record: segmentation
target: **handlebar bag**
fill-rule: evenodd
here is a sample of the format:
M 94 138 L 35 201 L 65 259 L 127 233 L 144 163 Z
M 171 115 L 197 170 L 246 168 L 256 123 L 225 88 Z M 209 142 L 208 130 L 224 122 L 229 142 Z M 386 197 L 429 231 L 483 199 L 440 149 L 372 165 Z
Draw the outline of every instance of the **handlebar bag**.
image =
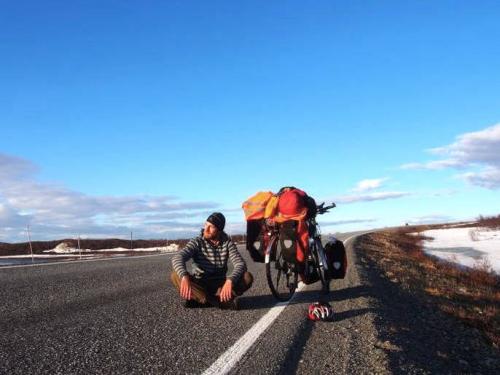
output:
M 347 260 L 346 251 L 343 242 L 335 238 L 331 238 L 327 243 L 324 248 L 328 263 L 329 274 L 332 279 L 344 279 L 347 271 Z

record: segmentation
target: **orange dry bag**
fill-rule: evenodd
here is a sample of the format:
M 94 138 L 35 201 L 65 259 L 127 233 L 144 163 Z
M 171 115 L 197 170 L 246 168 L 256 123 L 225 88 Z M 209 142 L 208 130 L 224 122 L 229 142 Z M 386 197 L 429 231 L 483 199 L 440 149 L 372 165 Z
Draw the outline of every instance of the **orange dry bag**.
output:
M 244 212 L 246 220 L 253 220 L 260 219 L 264 218 L 264 216 L 267 204 L 273 195 L 273 193 L 269 191 L 265 192 L 259 192 L 254 195 L 246 200 L 242 205 Z

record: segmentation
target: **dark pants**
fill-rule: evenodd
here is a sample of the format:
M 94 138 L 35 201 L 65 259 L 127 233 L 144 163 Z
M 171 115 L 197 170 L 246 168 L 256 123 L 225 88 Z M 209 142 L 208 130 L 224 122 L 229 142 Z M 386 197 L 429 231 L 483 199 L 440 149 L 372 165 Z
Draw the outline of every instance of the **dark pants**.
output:
M 207 278 L 197 279 L 193 277 L 190 277 L 192 292 L 192 297 L 191 299 L 203 304 L 207 303 L 216 304 L 219 300 L 218 296 L 227 278 Z M 253 280 L 253 275 L 249 272 L 245 272 L 241 278 L 233 285 L 233 298 L 241 295 L 252 286 Z M 181 280 L 175 271 L 171 273 L 171 281 L 179 292 L 180 290 Z

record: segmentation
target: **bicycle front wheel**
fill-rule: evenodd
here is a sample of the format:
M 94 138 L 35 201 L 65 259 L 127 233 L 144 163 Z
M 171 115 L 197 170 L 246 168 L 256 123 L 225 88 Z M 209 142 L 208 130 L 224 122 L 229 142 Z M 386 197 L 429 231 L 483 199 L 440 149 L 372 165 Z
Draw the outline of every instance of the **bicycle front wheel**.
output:
M 311 249 L 311 255 L 319 277 L 322 287 L 322 292 L 326 294 L 329 292 L 329 288 L 330 280 L 325 269 L 324 262 L 324 257 L 321 257 L 319 252 L 323 250 L 319 248 L 322 246 L 315 241 Z
M 298 274 L 296 266 L 287 262 L 284 258 L 282 253 L 282 249 L 277 237 L 271 238 L 271 240 L 266 253 L 265 265 L 268 284 L 273 295 L 278 301 L 289 301 L 294 294 L 297 287 L 298 279 Z

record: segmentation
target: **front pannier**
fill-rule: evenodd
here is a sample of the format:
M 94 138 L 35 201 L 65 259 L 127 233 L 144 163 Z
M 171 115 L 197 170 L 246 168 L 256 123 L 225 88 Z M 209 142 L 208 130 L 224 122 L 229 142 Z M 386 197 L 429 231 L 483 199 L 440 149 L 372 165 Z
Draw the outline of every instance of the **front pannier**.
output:
M 319 275 L 316 268 L 313 263 L 312 259 L 306 259 L 305 263 L 304 272 L 301 274 L 301 278 L 304 283 L 308 285 L 316 282 L 320 280 Z
M 345 248 L 343 242 L 335 238 L 331 238 L 325 246 L 324 248 L 328 263 L 328 271 L 331 279 L 341 279 L 345 278 L 346 273 L 347 269 L 347 258 Z

